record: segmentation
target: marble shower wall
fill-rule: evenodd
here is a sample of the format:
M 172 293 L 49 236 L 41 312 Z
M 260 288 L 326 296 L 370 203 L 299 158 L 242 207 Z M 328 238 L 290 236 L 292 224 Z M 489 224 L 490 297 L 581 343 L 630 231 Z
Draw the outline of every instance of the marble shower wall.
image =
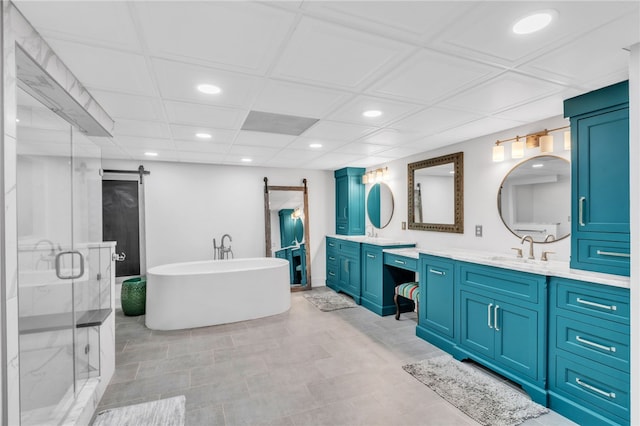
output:
M 2 128 L 2 142 L 0 146 L 0 161 L 2 161 L 2 172 L 0 179 L 2 190 L 0 202 L 4 207 L 0 225 L 0 272 L 2 325 L 6 351 L 1 356 L 3 381 L 6 385 L 2 392 L 2 424 L 20 424 L 19 385 L 18 287 L 17 246 L 16 165 L 16 123 L 17 107 L 16 103 L 18 82 L 16 74 L 16 46 L 20 47 L 24 53 L 33 60 L 98 123 L 101 128 L 109 132 L 113 129 L 113 121 L 11 2 L 7 0 L 0 0 L 2 17 Z M 68 116 L 73 116 L 76 112 L 69 112 Z

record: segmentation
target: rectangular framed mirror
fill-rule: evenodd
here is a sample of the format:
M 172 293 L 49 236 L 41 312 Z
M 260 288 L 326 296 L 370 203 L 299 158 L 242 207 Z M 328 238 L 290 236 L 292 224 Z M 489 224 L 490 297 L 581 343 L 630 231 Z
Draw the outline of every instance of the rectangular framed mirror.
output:
M 265 249 L 266 257 L 277 257 L 288 261 L 290 266 L 290 279 L 291 291 L 311 290 L 311 271 L 309 245 L 309 224 L 307 180 L 303 178 L 303 186 L 268 186 L 268 180 L 265 176 L 264 206 L 265 222 Z
M 463 194 L 463 152 L 451 154 L 408 164 L 408 229 L 442 232 L 464 233 Z

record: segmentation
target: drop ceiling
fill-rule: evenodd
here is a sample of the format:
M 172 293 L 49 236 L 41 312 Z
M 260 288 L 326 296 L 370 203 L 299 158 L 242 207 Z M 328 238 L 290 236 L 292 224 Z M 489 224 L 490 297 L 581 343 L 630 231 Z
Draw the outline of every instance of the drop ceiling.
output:
M 638 1 L 499 2 L 415 1 L 286 1 L 282 2 L 204 1 L 52 1 L 14 1 L 18 8 L 116 121 L 113 138 L 99 140 L 103 158 L 321 169 L 336 169 L 347 165 L 367 167 L 562 114 L 563 99 L 628 79 L 628 47 L 640 41 Z M 241 130 L 250 111 L 315 118 L 319 120 L 299 136 Z M 545 30 L 529 35 L 515 35 L 510 29 L 517 19 L 541 9 L 554 9 L 558 16 Z M 222 89 L 219 95 L 206 95 L 195 90 L 200 83 L 214 84 Z M 380 117 L 368 118 L 361 114 L 367 110 L 382 110 Z M 144 157 L 147 150 L 159 153 L 156 158 Z M 209 140 L 196 137 L 196 133 L 209 133 Z

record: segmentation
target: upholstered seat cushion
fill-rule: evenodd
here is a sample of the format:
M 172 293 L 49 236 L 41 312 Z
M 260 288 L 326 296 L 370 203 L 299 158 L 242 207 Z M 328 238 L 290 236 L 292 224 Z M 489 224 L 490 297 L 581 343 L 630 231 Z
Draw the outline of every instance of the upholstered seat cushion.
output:
M 419 290 L 420 292 L 419 286 L 417 282 L 410 282 L 401 284 L 396 287 L 396 294 L 403 297 L 417 302 L 419 297 Z

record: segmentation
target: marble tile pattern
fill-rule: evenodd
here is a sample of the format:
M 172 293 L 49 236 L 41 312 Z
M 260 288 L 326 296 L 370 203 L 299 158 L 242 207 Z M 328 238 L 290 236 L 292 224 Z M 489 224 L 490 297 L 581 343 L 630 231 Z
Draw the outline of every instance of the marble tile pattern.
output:
M 393 316 L 381 317 L 361 307 L 325 312 L 319 310 L 305 299 L 303 293 L 293 293 L 290 311 L 275 316 L 249 321 L 177 331 L 151 331 L 144 326 L 144 316 L 125 317 L 119 309 L 116 316 L 116 371 L 97 410 L 182 395 L 186 395 L 186 424 L 193 425 L 437 425 L 474 425 L 478 424 L 401 369 L 403 365 L 444 354 L 441 350 L 415 336 L 416 313 L 407 313 L 397 322 Z M 574 424 L 556 413 L 552 412 L 527 422 L 525 426 L 554 425 L 560 426 Z M 311 292 L 332 291 L 321 286 Z

